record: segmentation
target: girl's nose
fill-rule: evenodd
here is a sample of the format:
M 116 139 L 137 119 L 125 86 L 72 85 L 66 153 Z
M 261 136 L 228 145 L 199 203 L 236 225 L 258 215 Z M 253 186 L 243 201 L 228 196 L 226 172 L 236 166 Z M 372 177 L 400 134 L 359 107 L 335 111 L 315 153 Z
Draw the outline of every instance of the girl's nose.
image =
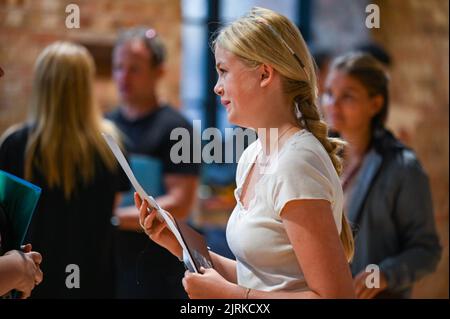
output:
M 216 94 L 220 96 L 222 96 L 224 91 L 223 88 L 223 86 L 221 85 L 218 84 L 220 83 L 216 83 L 216 84 L 214 88 L 215 95 Z

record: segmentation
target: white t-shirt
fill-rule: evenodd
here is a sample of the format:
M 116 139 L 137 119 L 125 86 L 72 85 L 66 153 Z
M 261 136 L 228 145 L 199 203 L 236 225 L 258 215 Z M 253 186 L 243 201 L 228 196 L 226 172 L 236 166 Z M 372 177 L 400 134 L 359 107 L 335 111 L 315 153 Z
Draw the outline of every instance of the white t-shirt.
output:
M 250 201 L 246 210 L 240 199 L 243 185 L 253 163 L 262 149 L 260 140 L 257 140 L 248 147 L 241 156 L 237 169 L 235 195 L 237 204 L 232 213 L 228 222 L 226 233 L 228 243 L 237 260 L 237 274 L 238 284 L 244 287 L 266 291 L 298 291 L 309 290 L 280 216 L 280 213 L 287 202 L 297 199 L 324 199 L 330 202 L 337 229 L 341 233 L 341 222 L 343 206 L 343 193 L 340 181 L 327 152 L 313 134 L 305 130 L 300 130 L 290 137 L 277 153 L 277 160 L 273 160 L 271 168 L 266 170 L 266 174 L 262 175 L 255 185 L 254 196 Z

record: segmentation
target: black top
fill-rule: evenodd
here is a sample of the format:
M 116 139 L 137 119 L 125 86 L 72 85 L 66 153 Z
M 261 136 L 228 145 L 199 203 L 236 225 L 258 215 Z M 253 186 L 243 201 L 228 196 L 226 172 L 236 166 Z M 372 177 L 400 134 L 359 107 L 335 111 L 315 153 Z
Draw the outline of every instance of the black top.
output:
M 180 174 L 199 175 L 200 163 L 192 163 L 193 143 L 193 128 L 185 118 L 178 112 L 168 105 L 163 105 L 152 112 L 136 120 L 130 120 L 125 118 L 119 108 L 115 111 L 107 115 L 107 118 L 114 122 L 125 135 L 125 142 L 128 152 L 131 153 L 147 155 L 161 160 L 163 165 L 163 173 L 170 174 Z M 173 163 L 170 157 L 170 152 L 172 147 L 180 141 L 178 140 L 171 140 L 170 137 L 172 130 L 181 128 L 188 130 L 190 138 L 190 163 Z
M 145 234 L 131 231 L 116 231 L 116 263 L 118 271 L 117 281 L 117 298 L 187 298 L 181 282 L 185 271 L 183 264 L 169 252 L 152 241 Z M 131 158 L 136 154 L 146 156 L 161 164 L 162 172 L 158 176 L 170 174 L 199 175 L 200 164 L 192 162 L 192 152 L 193 128 L 181 114 L 169 106 L 163 105 L 152 112 L 135 120 L 130 120 L 124 117 L 120 108 L 107 116 L 123 133 L 127 150 Z M 190 136 L 190 163 L 173 163 L 170 157 L 171 147 L 180 141 L 170 139 L 171 132 L 178 128 L 186 129 Z M 159 181 L 163 187 L 163 181 Z M 162 194 L 152 194 L 157 196 Z
M 105 298 L 114 296 L 114 265 L 112 261 L 113 243 L 113 231 L 110 221 L 112 214 L 115 193 L 130 189 L 128 180 L 122 170 L 118 167 L 116 172 L 109 171 L 98 156 L 96 160 L 95 178 L 87 185 L 79 181 L 75 192 L 69 200 L 65 200 L 62 188 L 50 188 L 40 172 L 35 171 L 33 182 L 42 188 L 42 194 L 28 232 L 26 241 L 32 243 L 33 249 L 41 253 L 43 257 L 41 267 L 44 274 L 44 281 L 33 290 L 32 297 L 43 298 Z M 0 146 L 0 168 L 19 177 L 24 178 L 24 159 L 25 149 L 30 130 L 30 126 L 25 126 L 8 136 Z M 79 269 L 79 288 L 68 289 L 66 283 L 72 286 L 77 284 L 76 276 Z
M 7 233 L 8 229 L 7 225 L 8 223 L 8 218 L 5 211 L 0 202 L 0 256 L 6 253 L 4 239 L 8 237 Z M 3 243 L 2 241 L 3 239 Z

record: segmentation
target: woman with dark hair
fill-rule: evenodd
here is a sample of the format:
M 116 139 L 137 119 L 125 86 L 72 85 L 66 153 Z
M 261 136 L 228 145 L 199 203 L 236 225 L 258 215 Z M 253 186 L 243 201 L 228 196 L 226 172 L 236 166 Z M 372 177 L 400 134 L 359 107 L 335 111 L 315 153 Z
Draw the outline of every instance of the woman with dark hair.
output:
M 359 298 L 406 298 L 410 296 L 413 284 L 425 275 L 434 271 L 440 258 L 441 249 L 435 228 L 430 190 L 428 179 L 413 151 L 401 144 L 385 127 L 389 104 L 389 78 L 382 65 L 371 55 L 360 53 L 351 53 L 334 59 L 325 84 L 325 92 L 323 98 L 323 106 L 328 125 L 348 143 L 344 153 L 344 169 L 341 177 L 345 200 L 345 210 L 355 229 L 355 255 L 351 265 L 355 283 L 356 293 Z M 380 271 L 379 281 L 374 282 L 375 287 L 369 287 L 366 283 L 375 268 L 366 266 L 375 264 Z

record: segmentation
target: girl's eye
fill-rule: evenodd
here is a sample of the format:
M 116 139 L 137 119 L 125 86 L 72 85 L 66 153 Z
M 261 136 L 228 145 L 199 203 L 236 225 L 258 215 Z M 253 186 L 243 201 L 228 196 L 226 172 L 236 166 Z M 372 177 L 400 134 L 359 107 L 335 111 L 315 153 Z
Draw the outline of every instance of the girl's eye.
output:
M 353 99 L 353 96 L 349 94 L 345 94 L 341 97 L 345 100 L 349 100 Z

